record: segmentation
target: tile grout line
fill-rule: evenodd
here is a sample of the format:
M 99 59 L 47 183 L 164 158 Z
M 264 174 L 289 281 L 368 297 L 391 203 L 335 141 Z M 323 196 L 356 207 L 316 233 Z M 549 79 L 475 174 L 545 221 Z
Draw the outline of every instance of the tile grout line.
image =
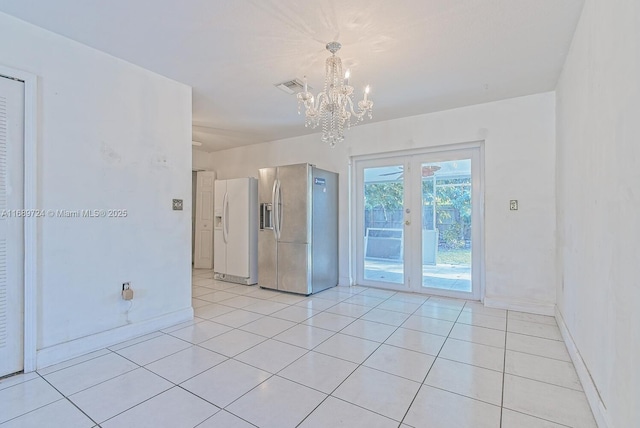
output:
M 579 393 L 584 393 L 584 390 L 580 390 L 561 385 L 556 384 L 524 376 L 510 373 L 506 373 L 513 377 L 518 377 L 516 378 L 525 379 L 534 382 L 551 386 L 564 389 L 565 390 L 571 391 Z
M 547 419 L 534 415 L 517 410 L 506 408 L 506 410 L 533 418 L 556 425 L 567 428 L 576 428 L 565 424 Z
M 426 380 L 437 360 L 441 352 L 450 336 L 450 334 L 458 320 L 463 310 L 467 303 L 465 302 L 460 311 L 456 320 L 450 330 L 449 333 L 443 342 L 438 352 L 438 355 L 434 359 L 433 363 L 432 363 L 420 384 L 420 386 L 416 392 L 400 422 L 400 426 L 402 425 L 422 388 L 425 384 Z
M 44 367 L 40 369 L 36 369 L 34 372 L 42 376 L 47 376 L 83 363 L 91 361 L 104 356 L 108 355 L 115 352 L 107 348 L 103 348 L 96 351 L 91 352 L 91 353 L 105 350 L 108 351 L 102 354 L 70 365 L 65 367 L 59 368 L 50 372 L 46 373 L 41 373 L 40 370 L 44 370 L 55 365 L 62 364 L 77 358 L 81 358 L 82 356 L 77 357 L 67 360 L 61 362 L 47 367 Z
M 386 418 L 390 418 L 389 417 L 376 412 L 369 409 L 364 408 L 354 403 L 349 402 L 339 398 L 332 395 L 335 390 L 337 390 L 341 384 L 345 382 L 351 374 L 360 367 L 363 366 L 376 371 L 398 377 L 402 379 L 405 379 L 409 381 L 419 383 L 415 381 L 410 379 L 390 373 L 374 368 L 362 365 L 362 364 L 386 342 L 382 342 L 372 341 L 373 342 L 379 343 L 378 347 L 373 351 L 369 355 L 362 363 L 358 364 L 356 368 L 329 394 L 307 415 L 300 423 L 301 423 L 319 406 L 330 396 L 337 399 L 364 409 L 380 415 Z M 273 374 L 268 378 L 264 381 L 259 384 L 261 384 L 274 377 L 275 376 L 295 383 L 300 385 L 317 391 L 321 393 L 326 394 L 325 393 L 309 386 L 303 384 L 296 381 L 291 380 L 278 375 L 281 371 L 293 364 L 301 358 L 302 358 L 309 353 L 319 346 L 323 343 L 329 340 L 343 330 L 334 331 L 325 329 L 321 327 L 309 326 L 312 327 L 319 328 L 325 330 L 334 332 L 334 334 L 330 336 L 311 349 L 307 349 L 307 352 L 289 364 L 279 371 Z M 341 301 L 334 302 L 335 304 L 327 308 L 322 310 L 308 318 L 297 323 L 296 325 L 303 325 L 310 326 L 307 324 L 302 324 L 310 318 L 328 310 L 340 303 L 345 303 L 354 304 L 356 303 L 345 302 L 348 298 Z M 373 307 L 361 305 L 358 306 L 363 306 L 368 308 L 370 310 L 365 313 L 359 317 L 354 319 L 349 325 L 356 321 L 360 319 L 370 311 L 376 308 L 384 302 L 389 300 L 393 300 L 392 298 L 394 294 L 389 296 L 382 301 Z M 409 314 L 405 312 L 396 311 L 390 310 L 389 311 L 398 313 L 402 313 L 409 316 L 407 318 L 415 314 L 425 302 L 429 300 L 433 296 L 429 296 L 426 300 L 419 305 L 413 312 Z M 340 357 L 332 356 L 334 355 L 325 354 L 319 351 L 313 351 L 327 356 L 338 359 L 348 362 L 353 363 L 353 361 L 346 360 Z M 388 324 L 382 323 L 389 326 L 395 327 L 394 333 L 389 334 L 389 338 L 393 334 L 399 329 L 400 329 L 406 320 L 404 322 L 397 326 L 392 325 Z M 465 306 L 467 302 L 466 301 L 462 308 L 458 312 L 458 316 L 454 322 L 451 328 L 458 322 L 458 319 L 462 313 Z M 260 370 L 264 370 L 247 363 L 239 360 L 235 360 L 235 356 L 230 358 L 236 361 L 250 366 Z M 257 387 L 258 385 L 249 391 L 240 397 L 239 397 L 231 403 L 229 405 L 243 397 L 249 392 Z M 370 340 L 363 338 L 357 336 L 350 336 L 355 337 L 364 340 Z M 414 351 L 426 355 L 433 356 L 433 355 L 422 353 L 424 352 Z M 377 321 L 365 320 L 363 321 L 375 322 L 379 323 L 381 322 Z M 266 339 L 272 339 L 278 341 L 282 341 L 275 339 L 275 335 L 274 337 L 268 338 Z M 445 343 L 449 336 L 449 335 L 440 337 L 445 337 Z M 292 304 L 288 306 L 297 306 L 296 304 Z M 424 332 L 420 331 L 420 332 L 430 334 L 434 334 L 432 333 Z M 358 293 L 359 294 L 367 290 L 366 289 Z M 444 345 L 444 341 L 440 349 L 441 350 Z M 438 357 L 436 356 L 434 359 L 434 363 Z M 396 347 L 400 349 L 404 349 L 406 348 Z M 342 328 L 348 328 L 348 325 Z M 291 345 L 293 345 L 286 342 L 282 342 Z M 393 345 L 389 345 L 389 346 L 397 347 Z M 236 354 L 236 356 L 241 354 L 242 353 Z M 426 376 L 425 374 L 425 380 L 428 373 L 428 371 Z M 331 311 L 327 313 L 332 314 Z M 234 329 L 240 329 L 241 325 L 240 327 Z M 295 327 L 293 325 L 290 329 Z M 270 316 L 269 314 L 264 316 Z M 446 391 L 452 393 L 452 391 Z M 302 305 L 298 307 L 303 307 Z M 239 309 L 238 307 L 234 309 Z M 341 315 L 340 313 L 336 315 Z M 439 334 L 435 336 L 440 336 Z M 297 346 L 296 344 L 292 346 Z M 441 352 L 439 350 L 438 354 Z M 481 399 L 477 401 L 482 401 Z M 430 372 L 431 366 L 429 370 Z M 399 423 L 402 424 L 402 422 Z M 456 309 L 451 309 L 454 310 Z M 307 348 L 302 348 L 305 349 Z M 461 394 L 456 394 L 459 395 Z M 225 408 L 226 410 L 226 405 Z
M 138 403 L 130 407 L 126 408 L 126 409 L 111 416 L 107 419 L 101 422 L 103 423 L 108 421 L 142 404 L 172 389 L 178 385 L 166 380 L 173 385 L 166 389 L 165 389 Z M 149 372 L 154 375 L 161 377 L 163 379 L 161 376 L 157 375 L 144 367 L 145 366 L 140 366 L 140 368 L 145 370 Z
M 231 359 L 242 364 L 245 364 L 256 369 L 263 371 L 270 374 L 270 376 L 263 381 L 229 403 L 225 406 L 220 408 L 226 411 L 235 416 L 239 417 L 239 416 L 226 409 L 230 406 L 234 403 L 242 398 L 262 384 L 276 376 L 277 374 L 283 370 L 296 362 L 312 351 L 315 347 L 319 346 L 337 334 L 338 332 L 320 328 L 320 327 L 309 326 L 309 325 L 303 323 L 312 317 L 321 313 L 342 302 L 342 301 L 339 302 L 337 302 L 324 310 L 321 310 L 317 313 L 312 315 L 312 316 L 298 322 L 294 325 L 284 330 L 276 335 L 276 336 L 297 326 L 302 325 L 310 327 L 319 328 L 323 330 L 330 331 L 334 334 L 328 337 L 324 340 L 319 343 L 311 349 L 309 349 L 299 346 L 284 342 L 274 338 L 275 336 L 269 338 L 269 337 L 257 344 L 231 357 L 228 357 L 227 361 Z M 291 346 L 295 346 L 299 348 L 307 350 L 306 351 L 306 352 L 296 359 L 277 372 L 275 373 L 271 373 L 265 370 L 242 361 L 238 360 L 235 359 L 235 357 L 259 345 L 260 344 L 265 342 L 271 339 Z M 238 327 L 234 328 L 234 330 L 239 330 L 239 328 L 252 322 L 254 321 L 251 321 Z M 289 381 L 294 382 L 290 380 L 279 376 L 278 377 L 280 378 Z M 297 305 L 295 304 L 289 304 L 288 307 L 295 306 Z M 299 384 L 306 387 L 307 388 L 314 389 L 305 385 Z M 302 306 L 297 306 L 303 308 L 305 308 Z M 313 311 L 312 307 L 307 309 L 312 309 Z M 208 349 L 206 348 L 202 347 L 204 348 L 202 349 Z M 221 365 L 224 361 L 220 363 Z M 212 403 L 210 403 L 214 405 L 216 404 Z M 357 318 L 353 320 L 355 321 Z M 239 331 L 243 331 L 245 330 L 241 330 Z M 309 414 L 313 412 L 313 411 L 309 413 Z M 281 309 L 284 310 L 285 308 Z M 210 369 L 205 370 L 206 371 Z M 256 333 L 251 333 L 254 334 Z
M 243 418 L 237 415 L 217 406 L 219 410 L 215 413 L 203 421 L 199 423 L 194 427 L 192 428 L 196 428 L 201 426 L 209 420 L 211 419 L 221 412 L 225 412 L 241 420 L 254 427 L 259 428 L 259 427 Z M 196 396 L 198 395 L 191 393 Z M 198 396 L 198 397 L 202 399 L 203 398 Z
M 38 374 L 42 379 L 60 394 L 64 397 L 64 399 L 77 409 L 94 423 L 95 425 L 99 426 L 101 425 L 97 422 L 75 403 L 65 394 L 64 394 L 60 391 L 45 378 L 42 375 Z M 61 400 L 56 400 L 59 401 Z M 48 403 L 51 404 L 53 403 Z
M 276 373 L 272 374 L 269 378 L 265 379 L 266 380 L 260 383 L 260 384 L 248 391 L 240 397 L 239 397 L 231 403 L 229 403 L 229 405 L 233 404 L 236 401 L 243 397 L 248 393 L 264 382 L 265 382 L 275 376 L 278 376 L 278 377 L 298 384 L 307 388 L 309 388 L 325 394 L 324 392 L 316 390 L 316 389 L 292 380 L 283 377 L 278 375 L 277 373 L 281 373 L 280 372 L 296 362 L 297 361 L 312 351 L 323 343 L 329 340 L 333 337 L 335 336 L 341 331 L 357 320 L 362 318 L 362 316 L 366 315 L 369 311 L 375 308 L 379 305 L 390 299 L 391 299 L 392 296 L 396 294 L 396 293 L 393 294 L 384 299 L 375 306 L 371 307 L 365 306 L 370 309 L 364 314 L 359 317 L 354 319 L 351 323 L 346 326 L 342 328 L 342 330 L 335 331 L 324 329 L 320 327 L 314 327 L 329 331 L 331 331 L 335 334 L 333 334 L 315 346 L 314 348 L 307 350 L 307 352 L 283 368 Z M 346 381 L 350 375 L 361 366 L 362 366 L 362 363 L 361 363 L 357 365 L 357 366 L 338 386 L 319 403 L 318 406 L 311 411 L 300 423 L 301 423 L 319 406 L 330 396 L 332 396 L 332 395 L 335 390 L 339 388 L 340 385 Z M 301 324 L 306 321 L 310 318 L 323 312 L 325 312 L 329 309 L 337 305 L 337 304 L 345 302 L 345 300 L 348 300 L 348 298 L 341 301 L 335 302 L 335 304 L 323 310 L 321 310 L 316 314 L 312 315 L 312 317 L 310 317 L 297 323 L 297 325 L 301 325 L 310 326 L 306 324 Z M 346 360 L 342 358 L 326 354 L 324 354 L 318 351 L 314 351 L 324 355 L 325 355 L 338 359 L 352 363 L 354 362 L 352 361 Z M 260 370 L 264 370 L 242 361 L 236 360 L 235 359 L 235 356 L 230 358 L 232 359 L 241 363 L 246 364 L 250 366 Z M 377 342 L 375 343 L 379 343 L 378 347 L 373 351 L 369 354 L 369 356 L 371 355 L 381 347 L 384 342 Z M 398 326 L 393 326 L 396 327 L 394 333 L 400 328 L 401 328 L 402 323 Z M 368 290 L 366 289 L 365 289 L 357 293 L 356 293 L 357 295 Z M 380 372 L 385 373 L 384 371 L 375 369 L 372 368 L 372 369 Z M 369 340 L 367 339 L 357 337 L 360 339 L 365 340 Z M 419 307 L 413 312 L 415 313 L 419 308 Z M 277 339 L 273 338 L 273 340 L 280 341 Z M 291 326 L 290 329 L 295 327 L 296 326 Z M 349 403 L 354 405 L 358 405 L 354 403 Z M 295 306 L 295 304 L 293 304 L 289 306 Z M 339 399 L 339 398 L 334 396 L 332 397 Z M 345 402 L 347 401 L 343 400 L 341 400 Z M 226 408 L 228 406 L 225 406 L 225 410 Z M 386 417 L 388 416 L 380 415 Z M 374 321 L 369 321 L 372 322 L 376 322 Z M 358 306 L 362 306 L 364 305 L 360 305 Z M 309 327 L 313 327 L 315 326 L 311 326 Z M 391 333 L 390 337 L 393 333 Z M 287 342 L 283 342 L 281 343 L 285 343 Z M 236 356 L 239 355 L 238 353 Z M 427 300 L 429 299 L 428 297 Z M 364 320 L 367 321 L 369 320 Z M 262 343 L 265 341 L 261 342 Z M 374 342 L 376 341 L 371 341 Z M 256 346 L 258 345 L 253 345 Z M 292 345 L 295 346 L 297 345 Z M 391 373 L 386 373 L 389 374 Z M 365 409 L 368 410 L 370 409 Z M 378 412 L 373 412 L 376 413 Z
M 379 343 L 375 350 L 372 351 L 361 363 L 357 364 L 353 371 L 340 382 L 320 403 L 299 422 L 295 427 L 298 427 L 323 403 L 330 397 L 335 398 L 364 409 L 370 411 L 371 410 L 345 400 L 339 398 L 333 395 L 337 389 L 353 375 L 353 373 L 361 367 L 363 367 L 363 363 L 381 347 L 385 343 L 383 342 Z M 390 334 L 385 341 L 399 329 L 402 324 L 398 325 L 392 334 Z M 370 309 L 371 310 L 375 308 L 381 304 L 385 301 L 390 300 L 388 299 L 394 295 L 390 295 L 387 299 Z M 391 420 L 395 421 L 394 419 L 376 412 L 372 411 L 374 413 L 378 414 Z M 360 320 L 365 315 L 371 311 L 367 311 L 366 313 L 356 319 L 356 320 Z M 377 370 L 383 373 L 387 373 L 380 370 Z M 341 359 L 341 358 L 333 356 L 332 357 Z M 399 426 L 403 423 L 400 421 Z M 415 312 L 420 308 L 416 308 Z M 337 334 L 340 332 L 336 332 L 336 336 Z M 367 339 L 361 338 L 359 338 L 365 340 Z M 347 327 L 346 325 L 343 329 Z M 327 355 L 326 353 L 322 355 Z M 364 366 L 368 368 L 370 367 Z M 353 363 L 352 361 L 349 362 Z
M 306 355 L 318 346 L 330 339 L 336 335 L 341 331 L 345 329 L 348 325 L 339 330 L 334 332 L 334 334 L 326 339 L 315 347 L 310 350 L 307 350 L 307 352 L 297 359 L 286 366 L 274 375 L 274 376 L 281 372 L 283 370 L 290 365 L 294 363 Z M 406 315 L 410 316 L 414 315 L 423 304 L 430 299 L 430 297 L 417 307 L 412 313 L 408 314 L 406 312 L 396 311 L 391 310 L 391 311 L 400 313 L 404 313 Z M 394 293 L 381 302 L 377 303 L 379 304 L 373 307 L 369 307 L 369 311 L 367 311 L 367 313 L 373 309 L 378 307 L 380 305 L 386 301 L 391 300 L 392 300 L 391 297 L 396 294 Z M 325 312 L 340 303 L 341 303 L 345 302 L 346 303 L 351 303 L 349 302 L 344 301 L 349 299 L 348 298 L 343 300 L 335 302 L 335 304 L 319 312 L 319 313 L 324 312 Z M 459 318 L 462 313 L 465 306 L 466 306 L 466 301 L 465 304 L 460 310 L 457 317 L 455 322 L 453 323 L 452 327 L 452 329 L 456 322 L 457 323 Z M 378 346 L 373 352 L 369 354 L 369 356 L 376 352 L 384 343 L 384 340 L 383 342 L 379 342 L 379 344 Z M 393 326 L 397 328 L 394 330 L 394 334 L 404 323 L 404 322 L 397 326 Z M 306 324 L 301 324 L 304 322 L 308 320 L 310 318 L 307 318 L 307 319 L 297 323 L 297 325 L 308 325 Z M 355 319 L 349 325 L 356 321 L 357 320 L 362 318 L 366 313 Z M 363 366 L 364 360 L 362 364 L 361 362 L 354 370 L 354 371 L 358 368 L 362 366 Z M 393 374 L 386 372 L 382 370 L 376 370 L 378 371 L 392 375 L 394 375 Z M 451 330 L 449 331 L 449 335 L 446 336 L 445 341 L 446 343 L 446 341 L 449 337 Z M 360 294 L 366 290 L 367 289 L 363 290 L 356 294 Z M 329 355 L 330 356 L 332 357 L 341 359 L 341 358 Z M 435 359 L 434 358 L 434 362 L 435 364 L 435 360 L 439 357 L 437 355 Z M 333 390 L 332 393 L 335 392 L 335 389 L 337 389 L 340 385 Z M 506 328 L 505 330 L 505 341 L 506 339 Z M 319 405 L 326 400 L 326 398 L 319 404 Z M 268 314 L 264 316 L 269 316 L 273 314 Z M 279 340 L 272 337 L 270 338 L 276 340 Z M 295 306 L 295 304 L 291 304 L 293 305 L 288 305 L 291 306 Z M 427 375 L 425 376 L 425 380 L 428 375 L 428 372 Z M 313 411 L 307 415 L 308 417 Z M 314 314 L 312 317 L 316 315 L 318 315 L 319 314 Z M 354 372 L 352 371 L 352 372 L 347 378 Z M 365 340 L 367 339 L 361 338 L 359 338 Z M 398 377 L 402 378 L 404 377 L 400 376 Z M 295 327 L 296 326 L 292 326 L 291 328 Z M 308 386 L 301 384 L 302 385 L 308 387 Z M 431 368 L 431 366 L 429 370 L 430 372 Z M 371 368 L 375 370 L 377 369 L 373 368 Z M 377 322 L 375 321 L 370 321 L 373 322 Z M 320 327 L 315 327 L 318 328 L 322 328 Z M 327 395 L 330 396 L 331 396 L 331 394 Z M 358 336 L 354 336 L 352 337 L 356 337 Z M 444 343 L 443 341 L 443 345 L 444 347 Z M 399 349 L 403 349 L 405 348 L 401 348 Z M 344 381 L 340 383 L 342 384 Z M 441 346 L 440 351 L 442 348 Z M 438 355 L 440 352 L 439 350 Z M 384 324 L 386 323 L 381 323 Z M 421 330 L 416 330 L 419 331 Z M 279 333 L 280 334 L 283 332 Z M 265 342 L 260 342 L 263 343 Z M 328 354 L 323 354 L 326 355 Z M 349 360 L 344 360 L 347 361 Z M 330 311 L 329 313 L 331 313 Z M 263 313 L 262 315 L 264 315 Z M 473 325 L 472 323 L 471 325 Z M 241 325 L 240 327 L 242 327 Z M 285 341 L 284 343 L 286 343 Z M 367 367 L 366 365 L 365 367 Z M 404 379 L 406 379 L 405 377 Z M 312 389 L 314 389 L 313 387 Z M 337 398 L 336 396 L 335 398 Z M 352 402 L 351 404 L 353 404 Z M 406 320 L 405 321 L 406 323 Z M 366 362 L 366 359 L 365 360 Z M 345 379 L 346 381 L 346 378 Z M 424 383 L 424 380 L 423 381 Z M 415 400 L 415 397 L 414 398 Z
M 66 398 L 74 395 L 88 390 L 96 386 L 100 385 L 117 378 L 124 375 L 128 374 L 142 367 L 137 363 L 112 351 L 111 352 L 113 353 L 137 366 L 137 367 L 125 371 L 116 375 L 103 380 L 96 383 L 74 392 L 70 394 L 63 394 Z M 45 375 L 41 375 L 45 380 L 53 386 L 45 377 L 49 374 Z M 83 363 L 78 363 L 78 364 L 68 367 L 70 368 Z
M 260 385 L 265 382 L 274 377 L 279 373 L 302 358 L 316 348 L 338 334 L 340 330 L 338 331 L 332 331 L 333 334 L 322 341 L 315 346 L 311 349 L 307 349 L 307 352 L 306 352 L 298 358 L 292 362 L 288 364 L 283 368 L 276 373 L 273 374 L 262 382 L 252 388 L 248 391 L 237 398 L 226 406 L 224 408 L 226 411 L 226 408 L 242 398 L 250 392 L 257 388 Z M 323 330 L 330 331 L 332 330 L 323 329 L 319 327 L 310 326 L 302 323 L 314 316 L 324 312 L 332 307 L 337 305 L 343 301 L 337 302 L 333 305 L 323 310 L 321 310 L 317 313 L 306 319 L 299 322 L 295 325 L 284 331 L 289 330 L 299 325 L 304 325 L 309 327 L 318 328 Z M 327 394 L 325 398 L 310 412 L 308 413 L 298 425 L 300 424 L 328 398 L 332 394 Z M 332 393 L 360 366 L 359 364 L 334 390 Z M 265 371 L 267 370 L 260 369 L 256 367 L 241 361 L 237 360 L 233 356 L 232 359 L 241 363 L 246 364 L 257 369 Z M 317 391 L 317 390 L 306 385 L 303 385 L 297 382 L 296 383 L 307 388 L 313 389 Z M 357 320 L 361 318 L 359 317 L 353 320 L 353 321 L 343 328 L 343 329 Z M 289 381 L 294 382 L 284 377 L 278 376 L 280 378 Z M 289 343 L 280 341 L 276 339 L 272 339 L 282 343 L 286 343 L 290 345 Z M 359 294 L 367 290 L 362 290 Z M 289 306 L 296 306 L 294 304 Z M 324 394 L 324 392 L 318 391 Z M 229 411 L 229 413 L 233 413 Z M 297 345 L 292 345 L 295 346 Z M 338 357 L 333 357 L 336 358 Z

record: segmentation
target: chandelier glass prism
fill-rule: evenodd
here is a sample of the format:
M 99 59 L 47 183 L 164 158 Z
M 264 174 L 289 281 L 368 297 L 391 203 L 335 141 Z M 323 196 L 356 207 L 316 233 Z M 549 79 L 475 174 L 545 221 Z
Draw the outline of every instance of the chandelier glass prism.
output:
M 357 110 L 354 109 L 353 94 L 354 88 L 349 85 L 349 69 L 343 75 L 342 60 L 335 54 L 341 47 L 340 43 L 335 41 L 327 44 L 326 48 L 332 55 L 327 58 L 325 65 L 325 78 L 323 91 L 315 97 L 308 89 L 307 81 L 305 75 L 303 91 L 297 94 L 298 104 L 298 111 L 300 115 L 303 107 L 305 112 L 305 127 L 317 128 L 322 123 L 322 141 L 327 143 L 332 147 L 344 140 L 344 129 L 356 124 L 361 121 L 367 115 L 371 120 L 373 102 L 368 98 L 369 86 L 365 88 L 363 99 L 357 102 Z

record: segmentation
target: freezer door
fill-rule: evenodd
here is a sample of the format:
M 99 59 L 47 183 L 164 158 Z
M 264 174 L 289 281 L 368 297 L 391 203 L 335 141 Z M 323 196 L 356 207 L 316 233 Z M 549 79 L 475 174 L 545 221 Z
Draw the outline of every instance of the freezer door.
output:
M 273 187 L 276 177 L 277 172 L 277 168 L 263 168 L 259 169 L 258 190 L 258 197 L 259 203 L 272 203 L 272 193 Z
M 302 294 L 306 295 L 311 294 L 310 261 L 310 244 L 296 243 L 278 242 L 278 289 L 284 291 Z
M 250 250 L 249 241 L 249 228 L 254 226 L 249 224 L 250 211 L 258 208 L 250 206 L 249 195 L 249 178 L 227 179 L 227 192 L 226 205 L 223 209 L 224 223 L 223 227 L 226 234 L 227 260 L 226 259 L 227 270 L 227 274 L 244 278 L 249 277 L 249 254 Z
M 224 207 L 227 196 L 227 180 L 215 180 L 214 215 L 214 271 L 218 273 L 226 273 L 227 258 L 226 249 L 225 237 L 223 229 L 224 217 Z
M 338 282 L 338 174 L 314 168 L 313 173 L 313 206 L 312 213 L 313 217 L 312 228 L 312 288 L 314 293 L 318 292 L 330 287 L 336 286 Z
M 270 225 L 268 221 L 266 225 L 264 215 L 272 215 L 273 192 L 276 178 L 277 168 L 264 168 L 259 170 L 258 195 L 258 199 L 260 207 L 260 224 L 258 232 L 258 284 L 264 288 L 278 289 L 277 278 L 277 244 L 274 230 Z
M 310 182 L 311 166 L 308 164 L 299 164 L 279 167 L 277 176 L 279 193 L 276 196 L 276 225 L 279 230 L 278 242 L 310 243 L 311 235 L 311 209 Z

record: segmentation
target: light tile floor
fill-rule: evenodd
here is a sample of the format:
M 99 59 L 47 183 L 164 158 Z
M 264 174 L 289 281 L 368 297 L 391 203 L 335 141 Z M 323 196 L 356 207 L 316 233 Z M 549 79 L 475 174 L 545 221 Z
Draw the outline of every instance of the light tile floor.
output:
M 215 281 L 211 271 L 195 270 L 193 276 L 195 320 L 134 339 L 45 369 L 0 380 L 0 427 L 196 427 L 304 427 L 505 428 L 572 427 L 587 428 L 596 426 L 580 383 L 553 318 L 486 308 L 479 303 L 357 287 L 329 289 L 310 298 Z

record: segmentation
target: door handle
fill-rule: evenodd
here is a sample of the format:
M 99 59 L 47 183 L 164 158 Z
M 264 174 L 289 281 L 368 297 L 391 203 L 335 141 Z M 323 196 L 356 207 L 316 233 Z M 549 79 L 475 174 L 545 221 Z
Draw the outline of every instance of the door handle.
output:
M 275 191 L 275 200 L 274 207 L 276 210 L 276 216 L 274 224 L 274 228 L 276 232 L 276 238 L 280 240 L 281 234 L 283 213 L 282 206 L 282 200 L 281 183 L 278 179 L 276 183 L 277 183 Z
M 277 177 L 273 182 L 271 203 L 272 209 L 272 228 L 276 241 L 278 238 L 277 222 L 278 216 L 276 198 L 276 194 L 278 182 Z
M 230 222 L 229 215 L 229 200 L 228 193 L 225 192 L 226 204 L 225 202 L 224 220 L 224 222 L 225 242 L 228 242 L 229 226 L 229 220 Z

